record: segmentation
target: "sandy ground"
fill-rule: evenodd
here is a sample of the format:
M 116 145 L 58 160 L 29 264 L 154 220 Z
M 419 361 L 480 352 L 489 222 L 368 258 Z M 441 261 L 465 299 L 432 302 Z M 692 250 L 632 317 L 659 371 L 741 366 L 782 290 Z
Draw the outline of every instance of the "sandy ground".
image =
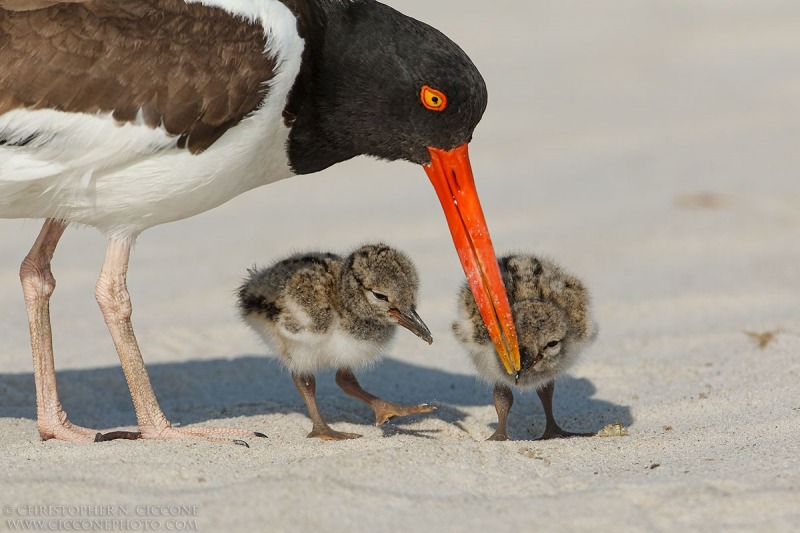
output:
M 229 531 L 676 531 L 796 531 L 800 524 L 800 146 L 800 3 L 793 0 L 489 2 L 465 1 L 432 7 L 421 0 L 396 0 L 395 7 L 438 26 L 463 45 L 483 72 L 490 89 L 490 106 L 471 148 L 478 184 L 497 251 L 528 250 L 552 256 L 583 278 L 592 290 L 602 334 L 578 367 L 556 385 L 556 415 L 568 429 L 594 431 L 617 420 L 630 429 L 627 437 L 538 442 L 544 417 L 535 395 L 518 396 L 509 422 L 513 443 L 484 443 L 496 420 L 489 388 L 478 381 L 449 331 L 462 274 L 435 196 L 421 168 L 362 160 L 253 191 L 207 214 L 148 231 L 139 239 L 129 274 L 137 331 L 161 405 L 173 422 L 263 430 L 270 438 L 250 441 L 250 448 L 195 442 L 112 442 L 96 446 L 38 441 L 26 319 L 17 277 L 18 264 L 39 231 L 37 221 L 0 221 L 0 506 L 0 529 L 13 527 L 11 520 L 46 517 L 45 527 L 64 529 L 72 524 L 51 521 L 115 513 L 127 529 Z M 340 393 L 328 372 L 319 377 L 319 403 L 335 428 L 365 435 L 357 441 L 326 443 L 305 438 L 311 423 L 287 374 L 235 315 L 233 292 L 247 268 L 308 247 L 341 251 L 380 238 L 409 252 L 423 278 L 420 311 L 436 338 L 430 347 L 402 330 L 384 362 L 361 376 L 364 386 L 397 402 L 434 402 L 439 411 L 374 428 L 369 409 Z M 135 425 L 131 399 L 92 293 L 105 242 L 94 230 L 69 229 L 53 262 L 59 285 L 52 304 L 60 393 L 73 422 L 99 428 Z M 101 524 L 77 522 L 84 529 L 100 530 Z

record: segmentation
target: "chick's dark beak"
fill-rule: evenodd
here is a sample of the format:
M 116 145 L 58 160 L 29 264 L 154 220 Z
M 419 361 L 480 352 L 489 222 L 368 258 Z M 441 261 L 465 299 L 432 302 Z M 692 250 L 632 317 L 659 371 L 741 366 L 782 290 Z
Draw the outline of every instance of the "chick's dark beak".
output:
M 523 372 L 530 368 L 535 362 L 535 357 L 531 354 L 529 350 L 521 347 L 520 349 L 521 363 L 521 367 L 520 372 Z
M 395 308 L 391 308 L 388 312 L 397 322 L 401 326 L 407 329 L 429 344 L 432 344 L 433 340 L 431 333 L 426 325 L 413 308 L 406 311 L 401 311 Z

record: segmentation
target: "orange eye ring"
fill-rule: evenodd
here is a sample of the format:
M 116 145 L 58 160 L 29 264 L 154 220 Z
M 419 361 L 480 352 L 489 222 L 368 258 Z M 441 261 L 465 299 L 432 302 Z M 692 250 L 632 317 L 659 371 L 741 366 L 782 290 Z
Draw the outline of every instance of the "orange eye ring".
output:
M 447 106 L 447 96 L 441 91 L 434 89 L 427 85 L 424 85 L 421 90 L 420 95 L 420 100 L 426 109 L 439 112 L 444 111 Z

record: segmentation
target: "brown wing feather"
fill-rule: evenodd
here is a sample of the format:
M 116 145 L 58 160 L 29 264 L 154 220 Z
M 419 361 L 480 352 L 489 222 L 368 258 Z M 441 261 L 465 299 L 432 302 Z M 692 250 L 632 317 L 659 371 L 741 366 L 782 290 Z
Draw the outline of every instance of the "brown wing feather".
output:
M 90 1 L 92 0 L 70 0 L 66 1 L 60 0 L 0 0 L 0 8 L 12 11 L 26 11 L 46 8 L 58 4 L 82 3 Z
M 265 39 L 262 26 L 236 17 L 220 9 L 176 0 L 104 0 L 81 2 L 39 2 L 16 0 L 3 2 L 2 6 L 59 4 L 33 11 L 0 11 L 0 114 L 19 107 L 91 113 L 111 112 L 118 121 L 133 121 L 140 111 L 145 122 L 154 127 L 161 124 L 193 152 L 202 151 L 259 105 L 267 93 L 267 81 L 272 78 L 277 59 L 264 55 Z

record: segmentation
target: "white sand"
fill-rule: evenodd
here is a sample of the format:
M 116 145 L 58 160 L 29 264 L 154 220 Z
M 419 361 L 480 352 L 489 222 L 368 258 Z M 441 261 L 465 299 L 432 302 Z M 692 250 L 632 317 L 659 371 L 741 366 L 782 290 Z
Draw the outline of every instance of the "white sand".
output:
M 209 531 L 536 531 L 797 531 L 800 518 L 800 2 L 761 0 L 501 2 L 396 0 L 393 5 L 444 30 L 465 48 L 486 76 L 491 104 L 470 148 L 478 185 L 498 253 L 524 248 L 550 255 L 584 278 L 594 294 L 601 335 L 580 366 L 557 383 L 556 415 L 567 429 L 593 431 L 618 420 L 630 429 L 628 437 L 532 442 L 543 429 L 543 415 L 535 395 L 517 396 L 508 430 L 516 442 L 486 443 L 496 419 L 489 389 L 475 380 L 467 360 L 448 331 L 461 272 L 437 200 L 421 168 L 362 160 L 253 191 L 208 214 L 148 231 L 139 240 L 129 273 L 137 331 L 161 405 L 174 423 L 231 426 L 264 431 L 270 439 L 250 441 L 251 449 L 198 442 L 114 442 L 93 446 L 38 440 L 26 320 L 16 270 L 40 227 L 37 221 L 0 221 L 0 503 L 13 519 L 43 513 L 39 505 L 89 506 L 72 519 L 109 506 L 137 519 Z M 339 250 L 374 239 L 385 239 L 415 257 L 422 279 L 421 313 L 435 336 L 431 348 L 402 330 L 386 361 L 361 378 L 366 387 L 395 401 L 436 403 L 438 412 L 375 428 L 368 408 L 341 394 L 328 372 L 319 378 L 319 404 L 335 428 L 364 434 L 360 440 L 332 444 L 305 438 L 311 423 L 287 375 L 235 316 L 233 292 L 246 268 L 310 246 Z M 59 285 L 52 305 L 60 393 L 73 422 L 100 428 L 134 425 L 136 419 L 118 362 L 92 294 L 105 243 L 95 230 L 70 229 L 62 241 L 53 266 Z M 137 504 L 184 505 L 172 523 Z M 746 332 L 778 332 L 763 349 Z

